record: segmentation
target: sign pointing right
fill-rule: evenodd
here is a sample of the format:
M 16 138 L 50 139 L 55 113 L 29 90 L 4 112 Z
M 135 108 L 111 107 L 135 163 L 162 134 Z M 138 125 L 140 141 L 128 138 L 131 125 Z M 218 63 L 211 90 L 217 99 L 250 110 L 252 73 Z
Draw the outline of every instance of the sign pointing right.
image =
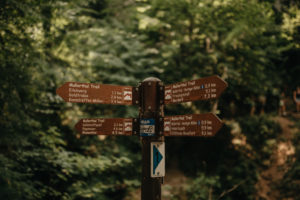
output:
M 185 115 L 169 116 L 164 118 L 164 136 L 200 136 L 207 137 L 214 136 L 222 126 L 223 124 L 221 120 L 214 114 L 210 113 L 206 113 L 208 114 L 197 114 Z
M 85 135 L 132 135 L 133 129 L 133 120 L 130 118 L 111 118 L 107 119 L 103 118 L 98 118 L 96 119 L 81 119 L 75 126 L 76 130 L 82 134 Z
M 165 99 L 164 97 L 165 104 L 171 104 L 191 101 L 215 99 L 219 97 L 223 91 L 227 88 L 227 83 L 224 81 L 218 76 L 211 76 L 209 77 L 203 78 L 195 80 L 177 83 L 165 86 Z

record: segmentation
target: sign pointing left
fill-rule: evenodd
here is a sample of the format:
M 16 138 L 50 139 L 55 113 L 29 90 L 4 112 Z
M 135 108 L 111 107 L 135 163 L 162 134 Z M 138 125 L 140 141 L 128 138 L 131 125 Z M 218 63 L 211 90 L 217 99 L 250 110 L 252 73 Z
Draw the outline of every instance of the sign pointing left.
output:
M 56 93 L 61 97 L 67 102 L 78 103 L 83 103 L 106 104 L 111 104 L 128 105 L 132 105 L 132 86 L 125 86 L 109 85 L 103 84 L 85 83 L 71 82 L 67 82 L 56 90 Z
M 87 135 L 132 135 L 133 131 L 133 119 L 131 118 L 100 118 L 96 119 L 81 119 L 75 126 L 76 130 L 82 134 Z

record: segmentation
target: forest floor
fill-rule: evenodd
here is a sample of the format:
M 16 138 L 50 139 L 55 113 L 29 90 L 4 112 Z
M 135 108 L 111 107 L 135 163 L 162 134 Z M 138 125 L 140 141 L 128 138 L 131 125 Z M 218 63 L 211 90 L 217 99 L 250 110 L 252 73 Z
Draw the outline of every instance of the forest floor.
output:
M 288 170 L 291 166 L 295 160 L 294 153 L 295 155 L 295 148 L 292 141 L 294 133 L 298 130 L 294 126 L 294 122 L 288 117 L 277 116 L 273 119 L 281 126 L 282 132 L 278 137 L 276 145 L 271 156 L 270 161 L 269 167 L 263 170 L 260 174 L 259 180 L 256 186 L 257 191 L 256 200 L 276 200 L 280 199 L 280 191 L 275 189 L 280 184 L 282 179 L 284 175 Z M 300 119 L 300 115 L 296 114 L 292 114 L 294 118 Z M 284 199 L 287 200 L 294 200 L 292 199 Z
M 280 192 L 277 188 L 280 184 L 282 180 L 284 175 L 289 169 L 295 160 L 295 148 L 293 145 L 293 137 L 297 130 L 294 125 L 294 121 L 290 117 L 286 116 L 277 116 L 272 119 L 276 122 L 281 126 L 282 131 L 276 139 L 277 141 L 270 158 L 268 167 L 261 170 L 258 181 L 256 185 L 257 192 L 256 196 L 256 200 L 276 200 L 280 199 Z M 183 200 L 187 200 L 185 193 L 187 187 L 190 180 L 181 171 L 176 168 L 172 169 L 169 169 L 164 179 L 164 183 L 162 186 L 162 199 L 167 200 L 178 199 Z M 135 190 L 126 198 L 123 200 L 139 200 L 141 193 L 140 189 Z M 296 119 L 300 119 L 300 114 L 292 114 L 292 118 Z M 290 198 L 291 199 L 281 199 L 284 200 L 294 200 Z
M 168 169 L 168 172 L 164 178 L 164 184 L 162 184 L 162 199 L 165 200 L 172 200 L 177 199 L 184 200 L 188 200 L 186 196 L 185 195 L 185 191 L 188 184 L 188 179 L 184 174 L 184 173 L 179 170 L 175 168 L 173 169 Z M 126 198 L 123 200 L 140 200 L 141 191 L 142 190 L 138 189 L 134 191 Z
M 182 172 L 177 169 L 170 169 L 169 171 L 168 169 L 168 174 L 165 178 L 165 182 L 162 189 L 162 199 L 169 200 L 174 199 L 187 200 L 187 198 L 185 194 L 186 188 L 188 184 L 188 179 Z

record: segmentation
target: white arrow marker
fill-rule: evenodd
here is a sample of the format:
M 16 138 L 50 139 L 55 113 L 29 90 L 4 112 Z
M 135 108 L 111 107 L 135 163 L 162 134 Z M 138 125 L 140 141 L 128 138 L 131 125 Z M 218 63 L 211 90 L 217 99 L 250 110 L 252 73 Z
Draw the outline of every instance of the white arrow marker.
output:
M 150 144 L 151 150 L 151 177 L 161 177 L 165 176 L 165 143 L 163 142 L 151 142 L 151 146 Z

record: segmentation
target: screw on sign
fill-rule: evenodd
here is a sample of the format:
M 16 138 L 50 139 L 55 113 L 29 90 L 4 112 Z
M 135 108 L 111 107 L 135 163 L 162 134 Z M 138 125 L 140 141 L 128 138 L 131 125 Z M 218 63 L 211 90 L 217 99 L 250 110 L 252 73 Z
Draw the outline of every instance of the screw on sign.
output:
M 75 126 L 76 130 L 84 135 L 124 135 L 128 136 L 135 135 L 139 135 L 142 139 L 142 173 L 141 198 L 144 200 L 161 200 L 161 185 L 165 172 L 165 151 L 164 136 L 194 136 L 209 137 L 213 136 L 219 131 L 222 126 L 222 121 L 215 115 L 211 113 L 170 116 L 164 117 L 163 109 L 165 104 L 170 104 L 201 100 L 208 100 L 218 98 L 222 92 L 226 89 L 227 83 L 217 76 L 213 76 L 195 80 L 177 83 L 165 86 L 158 78 L 147 78 L 137 87 L 87 83 L 67 82 L 56 90 L 57 94 L 63 98 L 66 102 L 79 103 L 109 104 L 128 105 L 138 105 L 140 108 L 139 118 L 111 118 L 81 119 Z

